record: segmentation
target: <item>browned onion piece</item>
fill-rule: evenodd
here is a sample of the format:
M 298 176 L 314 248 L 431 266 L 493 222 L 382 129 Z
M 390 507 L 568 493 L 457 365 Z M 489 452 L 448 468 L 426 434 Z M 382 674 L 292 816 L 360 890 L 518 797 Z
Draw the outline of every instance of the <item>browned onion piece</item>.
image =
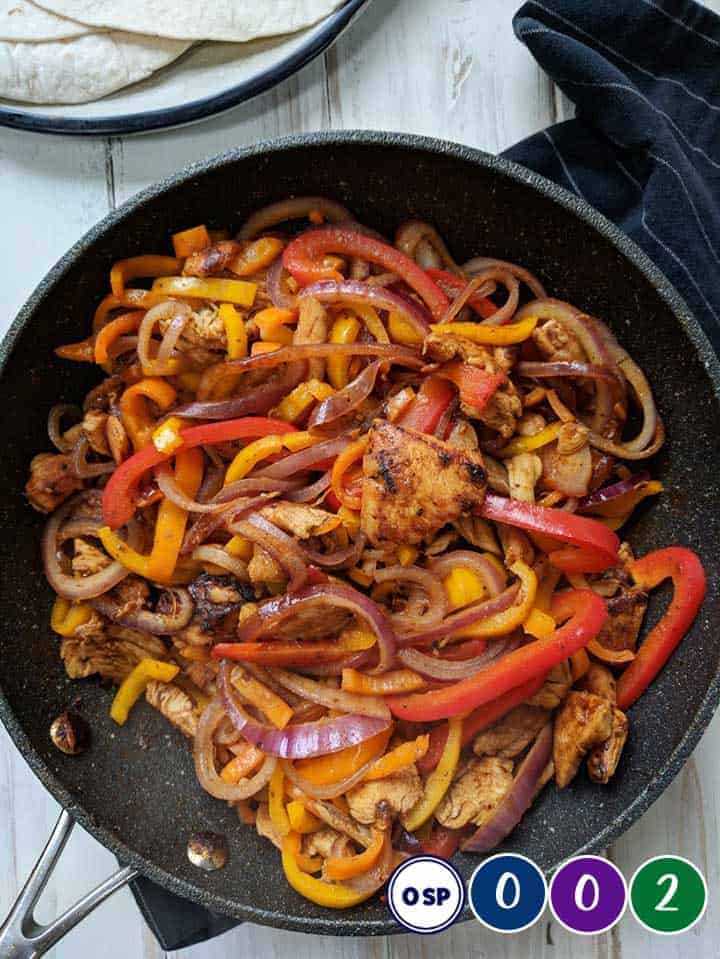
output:
M 444 619 L 448 611 L 447 595 L 442 582 L 434 572 L 417 566 L 403 566 L 398 564 L 376 571 L 374 575 L 375 582 L 379 584 L 396 582 L 401 583 L 412 583 L 420 587 L 427 595 L 427 610 L 424 614 L 416 615 L 407 610 L 395 613 L 388 613 L 389 618 L 399 632 L 414 631 L 436 625 Z
M 285 760 L 280 760 L 286 778 L 306 795 L 317 800 L 333 799 L 344 794 L 351 788 L 362 780 L 378 757 L 374 756 L 353 773 L 345 778 L 326 784 L 316 784 L 305 778 L 295 768 L 292 762 Z
M 312 549 L 304 544 L 299 544 L 308 561 L 321 568 L 339 570 L 355 566 L 359 560 L 365 546 L 366 538 L 361 531 L 354 542 L 345 547 L 326 553 Z
M 190 316 L 191 310 L 187 303 L 169 299 L 150 308 L 142 319 L 138 332 L 137 354 L 144 372 L 162 376 L 172 375 L 176 371 L 169 362 L 174 353 L 174 348 L 185 325 Z M 156 355 L 151 355 L 152 337 L 155 326 L 162 320 L 170 320 L 168 328 Z
M 255 212 L 245 221 L 237 236 L 241 240 L 249 240 L 270 229 L 288 221 L 306 218 L 314 211 L 321 213 L 325 221 L 335 223 L 354 220 L 351 213 L 340 204 L 327 198 L 318 196 L 303 196 L 283 200 L 266 206 Z
M 353 280 L 337 281 L 327 280 L 315 283 L 304 288 L 298 296 L 299 300 L 310 297 L 322 303 L 362 305 L 399 314 L 419 335 L 424 336 L 429 332 L 431 318 L 428 310 L 418 302 L 399 293 L 381 286 L 377 286 Z
M 172 466 L 166 461 L 155 468 L 155 477 L 158 487 L 165 497 L 183 510 L 194 513 L 206 513 L 211 514 L 221 512 L 230 508 L 238 503 L 240 496 L 235 500 L 212 501 L 205 503 L 197 501 L 186 495 L 174 479 Z
M 282 261 L 282 257 L 278 257 L 268 270 L 266 279 L 267 291 L 269 297 L 272 303 L 276 308 L 293 310 L 297 309 L 297 296 L 287 291 L 283 285 L 283 280 L 286 274 Z
M 503 611 L 513 605 L 520 588 L 520 583 L 514 583 L 498 595 L 488 600 L 465 608 L 449 616 L 436 626 L 403 635 L 399 641 L 403 647 L 429 644 L 436 640 L 463 629 Z
M 446 266 L 453 273 L 462 277 L 463 272 L 449 252 L 443 240 L 433 226 L 416 218 L 404 222 L 397 230 L 395 238 L 395 246 L 410 258 L 417 261 L 425 269 L 438 265 Z M 417 259 L 422 254 L 424 245 L 429 246 L 436 254 L 439 260 L 439 265 L 431 261 L 427 267 Z
M 540 362 L 530 361 L 520 361 L 516 368 L 519 375 L 534 378 L 557 377 L 580 377 L 594 379 L 604 379 L 611 383 L 617 383 L 617 376 L 605 366 L 583 363 L 576 361 Z
M 75 602 L 86 601 L 102 595 L 127 577 L 129 570 L 116 560 L 99 572 L 83 578 L 74 577 L 64 572 L 58 558 L 58 535 L 66 519 L 75 508 L 86 498 L 87 494 L 81 493 L 69 500 L 53 513 L 46 524 L 42 539 L 41 551 L 45 574 L 50 585 L 59 596 Z
M 234 520 L 227 526 L 233 534 L 240 535 L 261 547 L 281 566 L 288 576 L 287 594 L 297 593 L 306 583 L 308 578 L 307 560 L 297 543 L 283 531 L 262 516 L 254 513 L 245 520 Z
M 491 596 L 498 595 L 504 588 L 506 584 L 506 577 L 498 568 L 497 564 L 481 553 L 471 550 L 453 550 L 433 559 L 430 568 L 439 579 L 443 580 L 455 569 L 459 567 L 470 569 L 476 573 Z
M 252 777 L 244 779 L 237 783 L 226 783 L 216 771 L 213 736 L 216 729 L 226 715 L 225 710 L 219 702 L 211 702 L 202 712 L 194 742 L 194 754 L 196 774 L 201 785 L 208 793 L 216 798 L 231 802 L 249 798 L 254 795 L 268 783 L 275 769 L 277 761 L 274 756 L 267 756 L 259 770 Z
M 156 635 L 172 635 L 182 630 L 189 624 L 194 612 L 194 604 L 187 590 L 181 587 L 164 587 L 163 597 L 172 597 L 173 609 L 166 613 L 143 609 L 129 611 L 124 609 L 124 605 L 110 595 L 97 596 L 89 601 L 91 606 L 103 615 L 120 625 Z
M 223 501 L 231 503 L 231 508 L 227 511 L 201 515 L 186 532 L 180 551 L 181 556 L 187 555 L 200 545 L 219 528 L 225 524 L 227 520 L 241 517 L 245 513 L 261 507 L 276 497 L 279 493 L 273 492 L 245 499 L 238 499 L 235 488 L 244 483 L 255 484 L 255 489 L 274 489 L 279 481 L 263 479 L 250 479 L 238 481 L 220 491 L 213 499 L 217 502 Z M 228 500 L 221 500 L 222 495 L 227 495 Z M 253 487 L 249 485 L 246 491 L 251 492 Z
M 658 415 L 655 434 L 651 444 L 639 451 L 628 449 L 624 443 L 617 443 L 607 439 L 601 435 L 592 431 L 588 435 L 588 441 L 594 447 L 619 458 L 631 461 L 636 461 L 649 458 L 657 453 L 663 445 L 665 440 L 665 428 L 663 422 Z
M 475 275 L 472 281 L 478 283 L 478 288 L 494 280 L 504 286 L 507 292 L 507 299 L 491 316 L 483 320 L 482 324 L 493 325 L 504 325 L 512 319 L 517 309 L 519 301 L 519 282 L 511 272 L 498 267 L 488 267 Z
M 249 577 L 246 564 L 236 557 L 232 556 L 221 547 L 214 545 L 201 545 L 196 548 L 191 555 L 193 560 L 203 563 L 208 563 L 222 568 L 233 574 L 238 579 L 245 582 L 249 582 Z
M 346 418 L 364 402 L 374 389 L 377 377 L 383 364 L 379 361 L 375 361 L 366 367 L 346 386 L 318 404 L 309 418 L 307 428 L 312 431 L 323 431 L 343 429 L 346 422 Z
M 87 456 L 90 444 L 86 435 L 82 432 L 77 440 L 73 449 L 72 456 L 73 471 L 81 478 L 86 479 L 95 477 L 113 472 L 116 468 L 116 464 L 113 460 L 95 463 L 88 463 Z
M 203 389 L 202 378 L 197 393 L 198 399 L 174 410 L 174 415 L 192 419 L 224 420 L 237 418 L 248 415 L 263 415 L 276 405 L 304 379 L 307 365 L 303 362 L 289 363 L 283 373 L 241 395 L 224 400 L 205 400 L 203 396 L 212 394 L 212 390 Z M 208 368 L 204 376 L 224 364 L 220 363 Z
M 462 268 L 465 273 L 471 275 L 492 268 L 500 268 L 510 273 L 527 286 L 536 298 L 544 299 L 548 296 L 543 286 L 534 274 L 519 265 L 509 262 L 492 258 L 476 257 L 465 263 Z
M 463 660 L 445 660 L 437 656 L 427 654 L 415 649 L 403 649 L 398 651 L 398 658 L 406 666 L 426 676 L 443 681 L 455 681 L 463 679 L 487 667 L 502 656 L 516 648 L 520 645 L 520 638 L 516 636 L 508 636 L 488 644 L 484 652 L 475 657 Z
M 485 296 L 490 292 L 494 292 L 495 284 L 486 282 L 483 277 L 475 277 L 468 280 L 465 286 L 452 300 L 445 313 L 440 320 L 441 325 L 452 322 L 458 315 L 473 295 Z
M 277 478 L 282 479 L 305 471 L 319 468 L 318 464 L 333 459 L 347 447 L 349 440 L 345 437 L 337 437 L 313 445 L 284 457 L 275 463 L 256 472 L 257 477 Z
M 393 849 L 388 829 L 381 854 L 374 866 L 368 871 L 344 880 L 344 884 L 358 893 L 370 893 L 378 891 L 387 881 L 395 868 L 407 857 L 400 853 L 396 853 Z
M 51 409 L 49 413 L 47 427 L 49 439 L 58 450 L 63 453 L 69 452 L 73 446 L 72 442 L 63 438 L 63 432 L 60 427 L 63 417 L 72 415 L 79 421 L 82 417 L 82 411 L 76 405 L 70 404 L 56 404 Z
M 391 716 L 389 709 L 381 697 L 355 694 L 336 689 L 278 667 L 273 667 L 268 670 L 271 676 L 284 687 L 305 699 L 333 710 L 361 715 L 373 716 L 390 720 Z
M 311 484 L 298 490 L 288 493 L 285 498 L 290 502 L 301 503 L 309 503 L 318 499 L 329 488 L 331 481 L 331 471 L 327 471 L 317 480 Z
M 468 839 L 461 846 L 462 851 L 478 853 L 490 852 L 515 828 L 531 805 L 537 793 L 542 775 L 552 755 L 553 736 L 552 723 L 548 723 L 540 732 L 531 748 L 521 763 L 515 776 L 512 785 L 488 820 Z
M 589 445 L 585 444 L 582 448 L 571 453 L 563 454 L 558 451 L 557 443 L 552 443 L 538 450 L 542 463 L 542 473 L 543 483 L 547 486 L 562 493 L 567 496 L 580 498 L 587 495 L 592 477 L 592 455 Z

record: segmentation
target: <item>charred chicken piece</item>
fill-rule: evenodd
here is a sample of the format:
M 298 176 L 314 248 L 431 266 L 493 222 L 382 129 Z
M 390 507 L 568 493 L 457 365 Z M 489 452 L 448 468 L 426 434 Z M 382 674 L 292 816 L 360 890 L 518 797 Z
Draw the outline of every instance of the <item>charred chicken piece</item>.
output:
M 61 505 L 73 492 L 83 489 L 84 481 L 74 473 L 71 454 L 62 454 L 42 453 L 35 456 L 30 463 L 30 476 L 25 487 L 25 494 L 32 507 L 41 513 L 51 513 Z
M 196 578 L 188 587 L 188 591 L 195 602 L 195 619 L 199 621 L 201 628 L 209 629 L 212 624 L 237 608 L 244 603 L 254 599 L 254 591 L 248 586 L 241 583 L 232 575 L 213 575 L 205 573 Z
M 562 708 L 556 716 L 554 731 L 553 756 L 556 779 L 559 788 L 564 788 L 571 782 L 578 770 L 583 757 L 594 747 L 604 742 L 610 737 L 613 727 L 613 705 L 606 699 L 589 692 L 579 691 L 572 691 L 568 695 Z

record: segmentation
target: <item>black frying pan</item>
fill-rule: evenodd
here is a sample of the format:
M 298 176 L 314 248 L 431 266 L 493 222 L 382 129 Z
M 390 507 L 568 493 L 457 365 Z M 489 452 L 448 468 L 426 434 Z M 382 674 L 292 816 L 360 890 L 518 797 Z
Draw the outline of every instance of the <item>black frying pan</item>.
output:
M 621 833 L 663 792 L 695 745 L 717 705 L 720 692 L 719 600 L 717 584 L 720 513 L 716 507 L 720 370 L 708 342 L 676 292 L 637 247 L 591 208 L 555 185 L 509 162 L 457 145 L 393 134 L 342 133 L 299 137 L 231 152 L 147 189 L 99 224 L 54 267 L 19 315 L 3 345 L 0 408 L 3 412 L 1 490 L 6 562 L 0 588 L 3 615 L 0 714 L 13 739 L 43 783 L 74 817 L 123 861 L 177 894 L 239 918 L 301 931 L 345 935 L 386 934 L 399 930 L 378 898 L 344 914 L 324 910 L 295 895 L 283 879 L 276 849 L 239 824 L 233 811 L 198 788 L 188 747 L 154 710 L 141 704 L 121 731 L 109 720 L 110 691 L 93 680 L 71 683 L 65 676 L 48 623 L 51 601 L 38 558 L 41 519 L 27 506 L 21 493 L 30 457 L 47 447 L 46 416 L 52 403 L 79 400 L 98 378 L 92 367 L 55 360 L 53 346 L 86 336 L 91 310 L 106 291 L 111 262 L 137 253 L 167 250 L 170 233 L 199 222 L 236 228 L 253 209 L 291 194 L 326 194 L 346 204 L 365 223 L 391 235 L 401 221 L 414 215 L 432 221 L 460 261 L 480 252 L 522 263 L 538 274 L 549 291 L 605 319 L 648 374 L 667 425 L 668 445 L 654 464 L 668 491 L 634 523 L 630 538 L 639 552 L 680 541 L 700 551 L 711 581 L 706 604 L 690 635 L 653 687 L 631 711 L 631 733 L 618 773 L 607 787 L 593 785 L 581 775 L 567 790 L 547 789 L 505 846 L 534 858 L 547 871 L 570 855 L 601 849 Z M 50 721 L 77 696 L 95 734 L 92 750 L 77 759 L 61 755 L 49 741 Z M 185 858 L 186 837 L 200 827 L 228 835 L 232 860 L 221 872 L 202 874 Z M 456 864 L 466 878 L 478 860 L 458 854 Z M 668 595 L 653 598 L 652 622 Z

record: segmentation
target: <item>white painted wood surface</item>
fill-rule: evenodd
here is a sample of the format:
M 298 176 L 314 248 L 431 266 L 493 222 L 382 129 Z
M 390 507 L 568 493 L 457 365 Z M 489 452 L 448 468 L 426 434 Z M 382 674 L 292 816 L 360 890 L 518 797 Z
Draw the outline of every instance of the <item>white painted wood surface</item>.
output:
M 511 16 L 517 5 L 505 0 L 374 0 L 367 12 L 331 51 L 286 83 L 230 113 L 186 129 L 132 139 L 86 140 L 44 137 L 0 130 L 0 203 L 5 235 L 14 238 L 4 246 L 2 277 L 2 331 L 50 265 L 98 218 L 142 187 L 192 161 L 234 146 L 284 134 L 327 128 L 374 128 L 424 133 L 460 141 L 495 152 L 562 117 L 566 104 L 512 33 Z M 558 959 L 632 959 L 652 953 L 657 959 L 720 958 L 720 859 L 718 851 L 720 771 L 716 756 L 720 743 L 720 716 L 716 718 L 691 759 L 666 793 L 608 853 L 627 876 L 645 857 L 666 852 L 683 854 L 699 864 L 708 878 L 711 896 L 707 917 L 692 931 L 678 937 L 651 937 L 627 915 L 611 934 L 593 938 L 573 937 L 547 918 L 523 935 L 501 938 L 469 922 L 437 938 L 399 936 L 384 940 L 330 940 L 245 925 L 212 942 L 173 954 L 174 959 L 226 959 L 239 955 L 309 959 L 321 951 L 330 959 L 405 959 L 435 956 Z M 59 811 L 2 731 L 0 738 L 0 911 L 4 915 L 46 839 Z M 118 893 L 54 949 L 55 959 L 158 959 L 163 954 L 141 918 L 127 889 Z M 78 828 L 43 899 L 39 918 L 48 918 L 114 869 L 114 857 Z M 720 0 L 708 4 L 720 13 Z

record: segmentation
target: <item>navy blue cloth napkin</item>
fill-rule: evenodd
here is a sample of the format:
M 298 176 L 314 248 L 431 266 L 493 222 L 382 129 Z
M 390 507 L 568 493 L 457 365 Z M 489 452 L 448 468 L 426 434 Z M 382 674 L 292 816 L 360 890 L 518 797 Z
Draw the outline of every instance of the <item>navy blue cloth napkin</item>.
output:
M 704 328 L 716 351 L 720 353 L 720 17 L 690 0 L 528 0 L 514 17 L 514 32 L 576 107 L 576 118 L 554 126 L 510 148 L 506 156 L 561 184 L 592 204 L 637 242 L 672 282 Z
M 505 155 L 574 191 L 612 220 L 647 252 L 681 293 L 716 347 L 720 351 L 720 18 L 686 0 L 528 0 L 514 18 L 515 31 L 541 65 L 577 107 L 577 118 L 552 127 L 512 147 Z M 164 949 L 171 950 L 201 942 L 234 926 L 235 922 L 171 895 L 143 878 L 133 883 L 133 891 L 143 914 Z

